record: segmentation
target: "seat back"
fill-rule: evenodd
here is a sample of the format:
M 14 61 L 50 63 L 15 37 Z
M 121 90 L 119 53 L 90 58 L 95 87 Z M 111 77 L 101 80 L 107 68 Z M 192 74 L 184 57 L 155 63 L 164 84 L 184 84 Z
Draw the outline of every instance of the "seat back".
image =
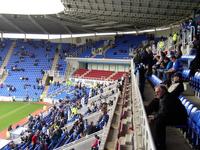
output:
M 187 113 L 189 117 L 191 111 L 194 106 L 192 103 L 190 103 L 186 110 L 187 110 Z
M 194 123 L 198 123 L 197 122 L 200 118 L 200 110 L 196 110 L 198 111 L 195 111 L 191 117 L 191 118 Z
M 188 100 L 184 105 L 187 110 L 188 106 L 191 104 Z
M 185 104 L 188 100 L 185 98 L 184 100 L 183 98 L 182 104 L 185 105 Z

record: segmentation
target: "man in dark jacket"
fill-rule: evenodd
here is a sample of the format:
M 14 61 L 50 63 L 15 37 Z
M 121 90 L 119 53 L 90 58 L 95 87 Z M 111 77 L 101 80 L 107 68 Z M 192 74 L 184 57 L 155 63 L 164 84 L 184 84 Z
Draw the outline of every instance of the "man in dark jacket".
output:
M 155 141 L 157 149 L 158 150 L 165 150 L 166 134 L 166 126 L 185 125 L 186 125 L 187 121 L 187 112 L 185 108 L 182 104 L 180 100 L 169 93 L 168 93 L 167 89 L 165 85 L 157 85 L 159 86 L 155 87 L 156 99 L 153 100 L 146 109 L 147 114 L 150 121 L 154 121 L 155 125 Z M 154 112 L 155 112 L 153 115 L 151 114 Z
M 199 60 L 200 56 L 200 48 L 199 48 L 196 53 L 196 56 L 195 57 L 191 62 L 189 67 L 190 71 L 190 77 L 193 77 L 196 72 L 200 69 L 200 58 Z

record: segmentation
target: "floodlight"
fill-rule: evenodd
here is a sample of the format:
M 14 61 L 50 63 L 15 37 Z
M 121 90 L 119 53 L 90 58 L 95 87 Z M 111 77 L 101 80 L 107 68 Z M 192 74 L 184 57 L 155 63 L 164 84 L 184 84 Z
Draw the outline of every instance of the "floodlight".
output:
M 62 0 L 0 0 L 0 14 L 11 14 L 28 15 L 39 15 L 52 14 L 56 14 L 61 12 L 64 11 L 64 6 L 61 1 Z

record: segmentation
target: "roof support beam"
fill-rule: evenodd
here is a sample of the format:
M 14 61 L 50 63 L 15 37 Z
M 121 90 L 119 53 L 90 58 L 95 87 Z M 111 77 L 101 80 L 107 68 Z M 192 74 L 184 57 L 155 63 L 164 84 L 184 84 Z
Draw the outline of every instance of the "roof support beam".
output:
M 19 32 L 21 33 L 25 33 L 25 32 L 11 21 L 7 19 L 7 18 L 2 15 L 0 15 L 0 19 L 1 17 L 5 22 L 11 26 Z
M 38 28 L 45 34 L 49 34 L 41 25 L 37 23 L 33 17 L 29 15 L 28 17 L 33 24 Z
M 69 34 L 72 34 L 71 30 L 66 26 L 68 25 L 64 25 L 66 24 L 60 22 L 59 20 L 58 22 L 58 19 L 48 16 L 44 17 L 49 20 L 50 20 L 55 23 L 59 23 Z
M 77 27 L 79 30 L 87 33 L 90 33 L 91 31 L 86 29 L 82 29 L 81 26 L 81 25 L 76 24 L 64 21 L 61 21 L 61 20 L 48 15 L 46 16 L 45 17 L 45 18 L 52 21 L 53 22 L 59 23 L 60 24 L 66 29 L 68 33 L 72 33 L 67 26 Z

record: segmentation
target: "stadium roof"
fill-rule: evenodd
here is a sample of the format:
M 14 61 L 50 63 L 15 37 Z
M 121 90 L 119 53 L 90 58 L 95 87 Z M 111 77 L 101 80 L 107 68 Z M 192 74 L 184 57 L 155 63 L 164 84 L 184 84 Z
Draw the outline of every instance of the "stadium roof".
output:
M 176 24 L 181 21 L 193 15 L 194 10 L 200 9 L 200 0 L 62 0 L 65 8 L 64 12 L 58 14 L 50 15 L 20 15 L 0 14 L 0 32 L 9 33 L 24 33 L 47 34 L 69 34 L 92 33 L 107 32 L 126 31 L 150 29 L 158 27 L 167 26 L 172 24 Z

